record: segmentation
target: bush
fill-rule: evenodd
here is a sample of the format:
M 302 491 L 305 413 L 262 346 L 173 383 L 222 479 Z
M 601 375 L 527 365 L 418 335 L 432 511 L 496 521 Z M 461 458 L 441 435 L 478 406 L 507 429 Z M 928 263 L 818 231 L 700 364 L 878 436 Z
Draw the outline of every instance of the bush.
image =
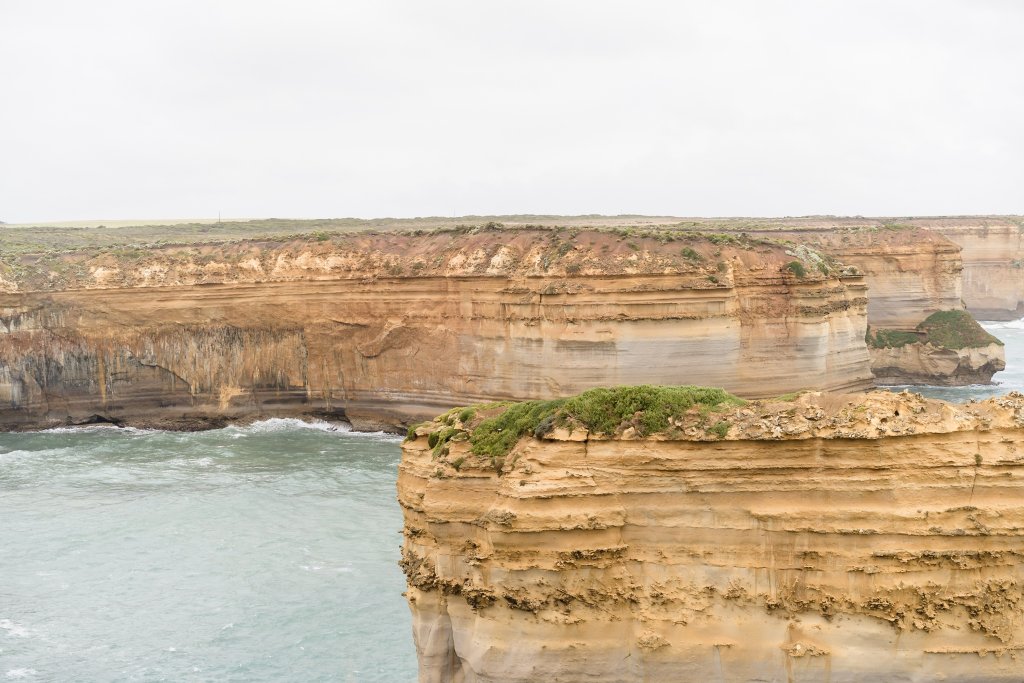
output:
M 806 270 L 804 266 L 801 262 L 797 261 L 791 261 L 784 266 L 784 269 L 788 270 L 796 276 L 803 279 L 806 275 Z
M 565 401 L 559 400 L 551 401 L 529 401 L 512 404 L 501 414 L 485 420 L 475 428 L 470 438 L 472 453 L 479 455 L 494 457 L 502 456 L 511 451 L 517 441 L 526 434 L 535 432 L 542 421 L 557 410 Z
M 690 247 L 685 247 L 680 252 L 683 257 L 689 260 L 694 261 L 703 261 L 704 259 L 700 254 Z

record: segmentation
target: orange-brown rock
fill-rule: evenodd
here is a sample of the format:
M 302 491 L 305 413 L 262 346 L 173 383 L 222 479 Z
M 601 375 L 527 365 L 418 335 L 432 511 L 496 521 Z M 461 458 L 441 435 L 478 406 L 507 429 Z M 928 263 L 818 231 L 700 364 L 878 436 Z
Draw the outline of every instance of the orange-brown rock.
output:
M 362 233 L 338 237 L 71 253 L 52 259 L 23 258 L 20 272 L 5 269 L 0 308 L 0 428 L 16 428 L 95 420 L 189 427 L 260 415 L 326 413 L 351 418 L 359 427 L 395 427 L 460 402 L 567 395 L 595 386 L 640 382 L 716 384 L 748 397 L 773 395 L 809 386 L 826 389 L 863 387 L 871 381 L 864 338 L 866 301 L 861 277 L 835 271 L 798 277 L 783 266 L 794 259 L 781 246 L 752 240 L 632 236 L 608 231 L 523 230 L 447 230 L 416 235 Z
M 419 428 L 404 444 L 397 492 L 405 516 L 404 566 L 423 683 L 702 681 L 1020 681 L 1024 666 L 1024 394 L 959 406 L 905 394 L 879 392 L 863 395 L 804 394 L 792 402 L 765 401 L 724 409 L 712 417 L 728 428 L 715 433 L 706 428 L 707 415 L 695 411 L 672 418 L 673 434 L 638 438 L 631 427 L 611 437 L 558 428 L 541 438 L 523 437 L 503 461 L 474 455 L 461 429 L 478 429 L 478 416 L 465 426 L 454 416 Z M 427 436 L 442 430 L 456 430 L 442 449 L 431 449 Z

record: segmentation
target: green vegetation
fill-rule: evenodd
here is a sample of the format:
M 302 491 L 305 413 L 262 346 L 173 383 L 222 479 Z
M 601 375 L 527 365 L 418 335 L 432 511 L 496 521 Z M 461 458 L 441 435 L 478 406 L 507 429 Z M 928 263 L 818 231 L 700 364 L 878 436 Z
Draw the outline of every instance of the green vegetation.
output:
M 707 431 L 717 436 L 717 438 L 722 439 L 726 436 L 731 425 L 728 421 L 719 421 Z
M 471 420 L 475 414 L 475 409 L 471 407 L 463 408 L 459 413 L 459 421 L 465 424 Z
M 474 454 L 488 456 L 493 458 L 506 455 L 520 438 L 528 433 L 534 433 L 542 421 L 556 412 L 564 404 L 564 400 L 538 401 L 512 403 L 502 414 L 485 420 L 474 429 L 470 437 L 471 449 Z
M 870 348 L 899 348 L 917 342 L 922 341 L 922 337 L 918 333 L 905 331 L 882 329 L 873 329 L 869 327 L 867 333 L 865 340 Z
M 868 328 L 866 339 L 868 346 L 874 348 L 899 348 L 916 342 L 929 343 L 937 347 L 952 349 L 975 348 L 994 344 L 1003 345 L 1001 341 L 983 329 L 966 310 L 949 310 L 934 313 L 916 327 L 916 332 Z
M 803 279 L 806 275 L 806 270 L 804 266 L 801 262 L 797 261 L 791 261 L 784 266 L 784 269 L 788 270 L 796 276 Z
M 791 402 L 798 398 L 803 393 L 808 390 L 798 390 L 792 392 L 786 393 L 775 397 L 774 401 L 787 402 Z
M 475 454 L 494 458 L 506 455 L 523 435 L 532 434 L 539 438 L 556 426 L 581 426 L 595 433 L 611 435 L 628 426 L 634 427 L 641 436 L 667 431 L 670 418 L 680 416 L 695 406 L 708 410 L 720 407 L 742 405 L 743 401 L 721 389 L 695 386 L 680 386 L 674 387 L 643 385 L 592 389 L 572 398 L 547 401 L 529 401 L 511 404 L 502 414 L 483 420 L 470 435 L 471 450 Z M 720 422 L 710 429 L 715 435 L 724 430 L 719 439 L 728 431 L 729 424 Z
M 1002 345 L 1001 341 L 983 329 L 967 311 L 960 310 L 939 311 L 931 315 L 916 328 L 934 345 L 952 349 L 972 348 L 986 346 L 993 343 Z
M 692 261 L 698 262 L 704 260 L 700 254 L 690 247 L 686 247 L 681 250 L 680 254 L 685 258 Z

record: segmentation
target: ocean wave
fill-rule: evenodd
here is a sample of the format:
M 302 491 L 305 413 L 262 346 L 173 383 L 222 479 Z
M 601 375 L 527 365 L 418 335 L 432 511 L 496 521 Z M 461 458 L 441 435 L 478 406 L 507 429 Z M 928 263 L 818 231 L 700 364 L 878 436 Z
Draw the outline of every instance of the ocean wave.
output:
M 25 678 L 36 675 L 38 673 L 35 669 L 29 668 L 18 668 L 16 669 L 11 669 L 6 672 L 5 677 L 9 679 L 18 679 Z
M 75 434 L 106 431 L 113 431 L 118 433 L 139 434 L 152 434 L 161 430 L 136 428 L 128 426 L 120 426 L 112 424 L 95 424 L 93 425 L 87 425 L 56 427 L 42 430 L 38 430 L 34 433 L 50 433 L 59 434 L 66 433 Z
M 343 434 L 347 436 L 391 442 L 400 442 L 404 437 L 391 433 L 381 431 L 371 432 L 354 431 L 348 423 L 336 423 L 319 420 L 304 420 L 296 418 L 270 418 L 265 420 L 254 422 L 246 426 L 231 426 L 224 429 L 229 432 L 233 431 L 238 436 L 243 436 L 247 434 L 256 434 L 291 431 L 297 429 L 306 429 Z
M 351 426 L 344 423 L 333 423 L 321 420 L 304 420 L 296 418 L 269 418 L 269 419 L 257 421 L 245 426 L 231 426 L 224 429 L 252 433 L 262 433 L 286 431 L 297 429 L 309 429 L 328 432 L 351 432 Z
M 1016 319 L 1018 320 L 1006 321 L 979 321 L 982 327 L 989 331 L 996 330 L 1024 330 L 1024 319 Z

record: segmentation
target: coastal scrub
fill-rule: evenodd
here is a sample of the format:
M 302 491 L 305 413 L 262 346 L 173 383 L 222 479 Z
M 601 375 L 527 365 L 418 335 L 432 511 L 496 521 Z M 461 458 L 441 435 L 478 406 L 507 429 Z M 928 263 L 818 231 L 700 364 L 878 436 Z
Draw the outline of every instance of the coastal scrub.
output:
M 545 401 L 528 401 L 511 404 L 500 414 L 487 418 L 474 427 L 470 435 L 471 451 L 476 455 L 498 457 L 506 455 L 523 435 L 532 434 L 539 439 L 554 427 L 580 427 L 596 434 L 614 435 L 626 427 L 633 427 L 641 437 L 665 431 L 671 426 L 669 420 L 696 406 L 706 409 L 741 405 L 745 402 L 722 389 L 696 386 L 661 386 L 641 385 L 591 389 L 571 398 Z

